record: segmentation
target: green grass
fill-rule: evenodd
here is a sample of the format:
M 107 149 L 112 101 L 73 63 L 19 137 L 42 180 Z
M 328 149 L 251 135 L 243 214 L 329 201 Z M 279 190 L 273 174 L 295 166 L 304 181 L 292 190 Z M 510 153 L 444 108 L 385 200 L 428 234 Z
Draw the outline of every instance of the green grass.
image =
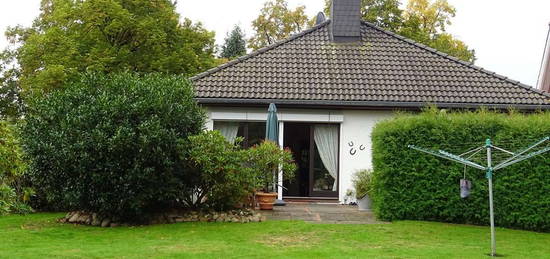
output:
M 187 223 L 164 225 L 133 227 L 103 228 L 55 223 L 55 219 L 63 215 L 42 213 L 25 216 L 16 215 L 0 217 L 0 258 L 38 258 L 53 257 L 76 258 L 88 257 L 103 258 L 107 257 L 144 258 L 156 257 L 161 258 L 177 257 L 182 258 L 378 258 L 489 258 L 485 255 L 489 250 L 489 229 L 485 227 L 458 225 L 430 222 L 406 221 L 375 225 L 351 225 L 317 224 L 292 221 L 276 221 L 244 224 L 232 223 Z M 550 258 L 550 234 L 504 229 L 498 228 L 497 233 L 497 252 L 508 258 Z

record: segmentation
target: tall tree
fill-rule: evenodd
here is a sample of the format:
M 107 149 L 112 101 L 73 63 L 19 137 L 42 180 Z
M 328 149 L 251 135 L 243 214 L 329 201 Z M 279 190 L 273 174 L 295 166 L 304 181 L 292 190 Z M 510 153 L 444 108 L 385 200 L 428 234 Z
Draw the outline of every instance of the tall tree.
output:
M 366 21 L 419 42 L 468 62 L 475 62 L 475 51 L 471 49 L 463 42 L 455 38 L 450 34 L 446 32 L 447 25 L 451 25 L 451 20 L 456 14 L 456 9 L 445 0 L 436 0 L 432 2 L 429 0 L 409 0 L 405 10 L 400 9 L 400 0 L 361 0 L 361 6 L 362 18 Z M 325 0 L 325 12 L 330 13 L 331 0 Z
M 397 31 L 402 24 L 402 11 L 399 6 L 400 4 L 399 0 L 361 0 L 361 14 L 363 20 L 374 24 L 380 27 L 393 31 Z M 325 8 L 324 12 L 328 15 L 330 15 L 330 9 L 332 0 L 325 0 Z
M 255 50 L 266 46 L 288 37 L 303 30 L 311 23 L 304 11 L 306 6 L 299 6 L 293 10 L 289 8 L 286 0 L 270 0 L 264 4 L 264 6 L 261 10 L 260 15 L 251 23 L 255 33 L 249 40 L 249 47 Z
M 0 121 L 9 118 L 17 118 L 21 114 L 23 107 L 22 100 L 20 94 L 20 88 L 17 81 L 18 71 L 14 61 L 14 52 L 8 48 L 0 53 L 0 63 Z
M 232 31 L 226 36 L 224 44 L 222 46 L 222 51 L 220 55 L 221 58 L 232 59 L 246 54 L 246 42 L 244 33 L 241 28 L 237 25 L 235 25 Z
M 156 72 L 191 75 L 207 69 L 215 65 L 214 50 L 214 33 L 204 29 L 200 23 L 194 23 L 187 19 L 180 23 L 179 15 L 175 12 L 175 3 L 167 0 L 42 0 L 40 14 L 31 27 L 12 27 L 5 33 L 14 46 L 19 46 L 13 53 L 18 65 L 17 80 L 24 93 L 33 93 L 48 92 L 58 88 L 66 81 L 76 78 L 77 73 L 86 71 L 117 72 L 121 71 Z M 4 58 L 3 63 L 8 62 Z
M 446 27 L 452 24 L 451 20 L 456 14 L 456 9 L 445 0 L 435 0 L 433 3 L 428 0 L 409 0 L 406 8 L 403 13 L 403 24 L 399 32 L 402 35 L 463 60 L 471 62 L 475 61 L 475 51 L 468 48 L 465 43 L 455 38 L 450 34 L 446 33 Z

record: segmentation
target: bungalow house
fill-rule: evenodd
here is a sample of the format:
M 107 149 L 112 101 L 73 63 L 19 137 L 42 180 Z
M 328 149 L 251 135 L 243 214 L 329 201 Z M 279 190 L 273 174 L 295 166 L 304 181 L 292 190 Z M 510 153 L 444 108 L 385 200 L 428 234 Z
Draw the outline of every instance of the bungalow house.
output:
M 279 144 L 292 150 L 299 169 L 293 181 L 281 180 L 285 189 L 279 187 L 279 198 L 336 199 L 343 203 L 347 191 L 351 186 L 352 175 L 356 170 L 371 168 L 371 131 L 378 121 L 391 117 L 394 110 L 418 110 L 430 103 L 442 108 L 473 108 L 484 107 L 504 109 L 511 107 L 523 110 L 550 109 L 550 95 L 531 87 L 450 56 L 361 20 L 360 9 L 360 0 L 334 0 L 332 8 L 332 18 L 327 20 L 320 14 L 315 26 L 274 44 L 256 51 L 193 77 L 198 102 L 208 110 L 207 128 L 220 130 L 231 142 L 237 135 L 245 138 L 243 145 L 247 147 L 257 143 L 264 137 L 268 105 L 273 102 L 278 106 L 279 128 Z

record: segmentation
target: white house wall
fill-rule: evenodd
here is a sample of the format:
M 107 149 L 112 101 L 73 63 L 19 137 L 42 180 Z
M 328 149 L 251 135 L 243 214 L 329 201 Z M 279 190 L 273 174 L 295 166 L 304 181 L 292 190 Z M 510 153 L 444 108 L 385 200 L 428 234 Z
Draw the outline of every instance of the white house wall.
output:
M 378 121 L 392 117 L 393 112 L 389 111 L 361 110 L 342 110 L 304 109 L 278 109 L 278 115 L 279 121 L 284 122 L 337 123 L 341 124 L 340 131 L 340 153 L 339 176 L 340 180 L 339 187 L 339 200 L 343 203 L 347 189 L 352 189 L 351 180 L 354 172 L 358 170 L 372 168 L 372 156 L 371 133 L 373 128 Z M 208 130 L 213 130 L 213 121 L 265 121 L 267 117 L 267 109 L 255 108 L 221 107 L 207 107 L 207 111 L 208 119 L 205 125 Z
M 347 189 L 352 189 L 351 179 L 353 175 L 357 170 L 366 169 L 372 169 L 372 152 L 371 133 L 376 123 L 380 121 L 391 117 L 393 113 L 389 111 L 357 110 L 344 110 L 342 113 L 344 118 L 341 125 L 340 142 L 340 175 L 339 200 L 343 203 Z

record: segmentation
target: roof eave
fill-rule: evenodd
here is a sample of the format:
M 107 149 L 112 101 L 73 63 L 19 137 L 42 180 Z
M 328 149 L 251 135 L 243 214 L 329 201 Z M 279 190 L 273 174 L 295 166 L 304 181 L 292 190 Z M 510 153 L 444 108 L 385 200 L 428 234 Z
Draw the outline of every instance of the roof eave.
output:
M 419 109 L 430 105 L 434 105 L 440 108 L 469 109 L 485 108 L 500 109 L 510 109 L 510 108 L 522 110 L 550 110 L 550 104 L 546 105 L 512 104 L 471 103 L 448 103 L 426 102 L 401 102 L 379 101 L 342 101 L 320 100 L 296 100 L 274 99 L 244 99 L 222 98 L 196 98 L 199 104 L 208 105 L 229 105 L 233 106 L 238 105 L 246 106 L 261 105 L 266 105 L 273 103 L 279 105 L 306 108 L 314 107 L 319 108 L 335 108 L 333 107 L 360 109 Z

